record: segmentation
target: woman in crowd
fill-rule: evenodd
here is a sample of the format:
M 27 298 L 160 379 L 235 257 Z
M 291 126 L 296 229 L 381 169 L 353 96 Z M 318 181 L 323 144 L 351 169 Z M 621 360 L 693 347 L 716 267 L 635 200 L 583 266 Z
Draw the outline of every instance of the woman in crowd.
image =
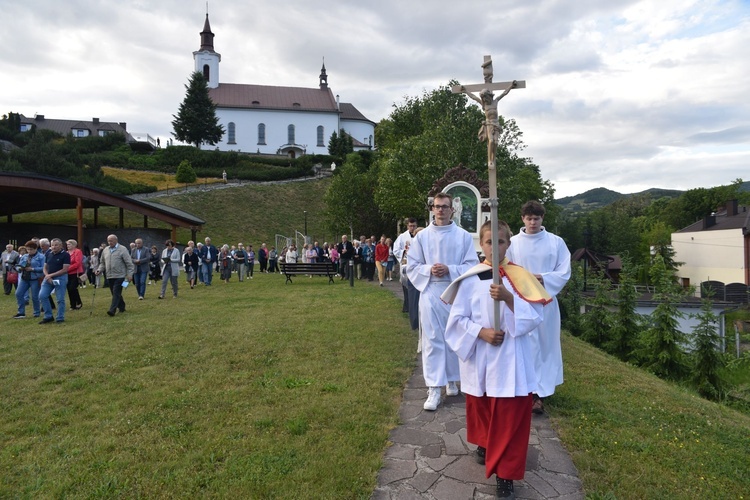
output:
M 313 263 L 317 262 L 317 252 L 314 247 L 313 244 L 308 244 L 305 252 L 306 260 L 307 263 Z
M 286 263 L 296 264 L 299 256 L 295 246 L 293 243 L 289 248 L 286 253 L 285 260 Z
M 89 264 L 90 281 L 94 286 L 94 288 L 100 288 L 101 282 L 101 275 L 96 275 L 96 270 L 98 269 L 100 262 L 99 248 L 94 248 L 92 251 Z
M 333 263 L 334 269 L 338 270 L 340 258 L 338 251 L 335 244 L 330 244 L 329 247 L 329 258 L 332 263 Z
M 232 254 L 237 270 L 238 278 L 239 282 L 243 282 L 246 272 L 247 253 L 243 244 L 244 243 L 239 242 L 236 251 Z
M 14 319 L 25 319 L 26 296 L 27 292 L 31 299 L 33 307 L 34 317 L 39 317 L 41 312 L 39 296 L 40 286 L 40 280 L 44 275 L 45 256 L 40 252 L 38 252 L 38 245 L 35 241 L 31 240 L 24 245 L 28 252 L 20 257 L 18 263 L 18 276 L 19 278 L 15 294 L 18 307 L 17 313 Z
M 275 273 L 278 269 L 277 263 L 278 261 L 279 255 L 275 247 L 271 247 L 269 254 L 268 273 Z
M 78 310 L 82 308 L 82 303 L 80 295 L 78 291 L 79 281 L 78 277 L 84 273 L 83 264 L 83 255 L 81 251 L 77 246 L 77 240 L 69 239 L 66 243 L 68 252 L 70 256 L 70 265 L 68 269 L 68 275 L 67 288 L 71 310 Z
M 171 281 L 173 292 L 173 297 L 177 299 L 178 291 L 178 280 L 181 257 L 179 250 L 174 246 L 174 242 L 170 239 L 165 242 L 166 247 L 161 254 L 162 266 L 161 275 L 163 280 L 161 289 L 161 293 L 158 298 L 163 299 L 165 295 L 166 289 L 169 281 Z
M 393 240 L 390 238 L 386 238 L 385 244 L 388 249 L 388 257 L 386 265 L 386 269 L 387 281 L 393 281 L 393 270 L 395 263 L 395 257 L 393 251 Z
M 220 268 L 221 280 L 228 284 L 231 276 L 233 262 L 229 247 L 226 243 L 221 248 L 218 259 L 218 263 Z
M 375 264 L 378 272 L 379 284 L 380 286 L 384 286 L 385 276 L 386 267 L 388 259 L 388 248 L 386 245 L 386 239 L 385 235 L 382 235 L 380 240 L 377 244 L 375 248 Z
M 151 254 L 149 262 L 150 272 L 148 285 L 155 283 L 161 279 L 161 261 L 157 247 L 155 245 L 151 247 Z
M 255 253 L 253 249 L 252 245 L 249 245 L 247 249 L 247 260 L 249 279 L 253 279 L 254 266 L 255 260 Z
M 184 255 L 183 256 L 183 262 L 187 276 L 187 280 L 192 290 L 195 286 L 197 273 L 199 268 L 199 261 L 197 253 L 195 253 L 194 248 L 190 246 L 188 246 Z

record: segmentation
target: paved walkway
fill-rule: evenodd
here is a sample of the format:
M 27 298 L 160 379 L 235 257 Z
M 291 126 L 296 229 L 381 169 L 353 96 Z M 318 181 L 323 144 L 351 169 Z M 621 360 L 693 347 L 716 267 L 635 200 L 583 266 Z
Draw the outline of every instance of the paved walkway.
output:
M 399 414 L 401 425 L 391 431 L 390 438 L 391 445 L 385 453 L 383 466 L 378 475 L 378 485 L 372 496 L 372 500 L 401 499 L 427 499 L 446 500 L 469 499 L 493 499 L 495 491 L 495 478 L 486 479 L 484 466 L 477 464 L 472 454 L 476 446 L 466 441 L 465 399 L 462 395 L 445 398 L 436 412 L 422 410 L 427 390 L 422 375 L 421 356 L 417 355 L 418 363 L 405 388 Z M 520 499 L 584 499 L 585 495 L 575 467 L 569 455 L 554 432 L 546 415 L 533 415 L 525 479 L 515 482 L 516 497 Z M 386 287 L 403 301 L 403 294 L 399 281 L 386 282 Z M 359 281 L 355 286 L 373 283 Z

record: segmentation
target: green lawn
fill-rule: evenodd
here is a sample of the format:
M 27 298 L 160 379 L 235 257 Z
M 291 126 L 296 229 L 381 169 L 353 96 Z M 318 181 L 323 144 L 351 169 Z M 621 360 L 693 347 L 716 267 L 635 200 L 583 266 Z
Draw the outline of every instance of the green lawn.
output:
M 342 281 L 330 286 L 325 278 L 299 279 L 287 286 L 280 275 L 256 275 L 255 280 L 190 289 L 182 285 L 179 299 L 156 300 L 156 287 L 149 287 L 146 301 L 137 301 L 132 287 L 127 290 L 128 312 L 111 319 L 105 315 L 110 291 L 97 290 L 94 316 L 90 316 L 93 289 L 82 290 L 84 310 L 68 312 L 66 324 L 38 325 L 36 321 L 7 319 L 16 311 L 10 297 L 2 296 L 0 346 L 0 498 L 190 497 L 251 498 L 368 498 L 374 487 L 389 429 L 395 426 L 403 385 L 414 366 L 416 341 L 395 297 L 382 289 L 359 284 L 353 289 Z

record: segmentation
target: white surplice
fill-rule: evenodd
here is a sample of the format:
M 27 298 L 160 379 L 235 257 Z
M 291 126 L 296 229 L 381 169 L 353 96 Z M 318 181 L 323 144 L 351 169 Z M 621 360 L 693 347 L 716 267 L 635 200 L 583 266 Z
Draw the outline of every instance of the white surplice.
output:
M 556 386 L 563 383 L 563 366 L 560 336 L 561 321 L 557 295 L 569 280 L 571 271 L 570 260 L 570 253 L 562 238 L 548 232 L 543 228 L 538 234 L 527 234 L 524 229 L 511 238 L 511 244 L 506 254 L 510 261 L 523 267 L 533 274 L 541 274 L 544 287 L 553 298 L 553 302 L 543 308 L 544 320 L 531 337 L 535 348 L 535 365 L 538 387 L 536 393 L 542 398 L 553 394 Z
M 431 224 L 412 239 L 407 256 L 407 274 L 412 284 L 421 292 L 419 302 L 419 314 L 422 333 L 422 350 L 423 372 L 426 385 L 430 387 L 444 386 L 450 381 L 458 381 L 460 378 L 457 355 L 445 345 L 444 335 L 450 307 L 441 300 L 440 296 L 450 283 L 479 262 L 471 234 L 452 223 L 445 226 L 438 226 Z M 439 263 L 446 265 L 449 270 L 449 274 L 441 278 L 431 275 L 432 266 Z
M 447 324 L 445 338 L 447 344 L 457 354 L 459 361 L 462 392 L 473 396 L 506 397 L 525 396 L 537 390 L 537 379 L 534 367 L 534 347 L 531 334 L 543 320 L 543 305 L 526 302 L 514 290 L 506 277 L 501 280 L 503 284 L 514 296 L 514 311 L 510 310 L 504 302 L 500 303 L 500 329 L 505 332 L 503 343 L 496 347 L 478 337 L 481 328 L 494 328 L 494 301 L 490 296 L 490 286 L 492 282 L 492 272 L 489 265 L 485 273 L 467 278 L 461 282 L 452 306 Z

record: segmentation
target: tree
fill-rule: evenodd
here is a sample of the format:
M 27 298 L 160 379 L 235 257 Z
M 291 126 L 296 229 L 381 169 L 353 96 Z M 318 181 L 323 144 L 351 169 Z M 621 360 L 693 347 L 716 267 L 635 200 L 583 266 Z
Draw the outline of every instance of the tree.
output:
M 650 272 L 656 291 L 653 298 L 658 304 L 650 318 L 651 322 L 650 327 L 644 332 L 638 355 L 642 362 L 643 366 L 662 378 L 677 380 L 684 378 L 687 370 L 687 366 L 683 347 L 686 341 L 685 335 L 678 329 L 678 318 L 683 316 L 677 307 L 681 294 L 673 279 L 673 273 L 667 267 L 661 257 L 657 256 Z
M 641 317 L 636 311 L 636 305 L 637 293 L 635 287 L 638 268 L 634 266 L 628 257 L 623 257 L 622 262 L 622 269 L 619 286 L 617 290 L 617 310 L 609 340 L 605 345 L 606 351 L 616 356 L 623 361 L 627 361 L 631 358 L 636 347 L 638 335 L 644 325 Z
M 726 395 L 728 384 L 722 373 L 727 364 L 725 356 L 718 350 L 721 343 L 716 327 L 718 320 L 712 309 L 712 303 L 710 299 L 703 299 L 701 310 L 695 317 L 700 321 L 693 330 L 693 350 L 691 354 L 691 381 L 703 397 L 714 400 L 720 400 Z
M 593 300 L 590 301 L 590 308 L 583 317 L 583 327 L 581 338 L 586 341 L 599 348 L 603 348 L 608 340 L 613 324 L 613 316 L 609 309 L 612 304 L 612 300 L 610 296 L 610 281 L 599 273 L 596 273 L 593 277 L 595 293 Z
M 480 142 L 477 133 L 485 119 L 480 107 L 468 104 L 467 95 L 451 93 L 450 87 L 458 82 L 451 83 L 430 92 L 425 91 L 421 97 L 408 97 L 403 105 L 396 106 L 389 118 L 381 121 L 376 130 L 380 153 L 377 163 L 380 171 L 374 198 L 382 210 L 398 217 L 415 216 L 426 212 L 426 197 L 434 182 L 444 175 L 445 171 L 460 164 L 476 171 L 483 178 L 487 179 L 487 148 L 485 143 Z M 523 148 L 522 135 L 515 122 L 500 117 L 500 124 L 503 130 L 497 152 L 498 191 L 502 206 L 500 212 L 502 218 L 518 220 L 520 206 L 530 199 L 538 199 L 550 210 L 549 221 L 554 222 L 553 190 L 551 184 L 542 180 L 537 166 L 528 159 L 517 155 Z
M 193 183 L 197 180 L 197 176 L 191 164 L 188 160 L 182 160 L 178 166 L 176 173 L 176 182 L 181 183 L 188 184 Z
M 582 332 L 582 316 L 580 311 L 583 303 L 583 297 L 582 293 L 583 287 L 583 274 L 582 267 L 579 262 L 571 262 L 571 276 L 567 283 L 561 292 L 557 297 L 560 305 L 562 327 L 570 332 L 573 336 L 580 336 Z
M 333 132 L 329 141 L 328 150 L 329 155 L 336 157 L 341 161 L 345 159 L 347 154 L 354 152 L 353 141 L 352 137 L 342 129 L 339 133 Z
M 224 127 L 218 123 L 216 112 L 216 106 L 209 97 L 208 86 L 206 79 L 200 72 L 193 72 L 188 85 L 185 85 L 186 95 L 172 123 L 174 130 L 172 134 L 178 140 L 195 145 L 198 149 L 203 143 L 214 145 L 220 141 L 224 133 Z

